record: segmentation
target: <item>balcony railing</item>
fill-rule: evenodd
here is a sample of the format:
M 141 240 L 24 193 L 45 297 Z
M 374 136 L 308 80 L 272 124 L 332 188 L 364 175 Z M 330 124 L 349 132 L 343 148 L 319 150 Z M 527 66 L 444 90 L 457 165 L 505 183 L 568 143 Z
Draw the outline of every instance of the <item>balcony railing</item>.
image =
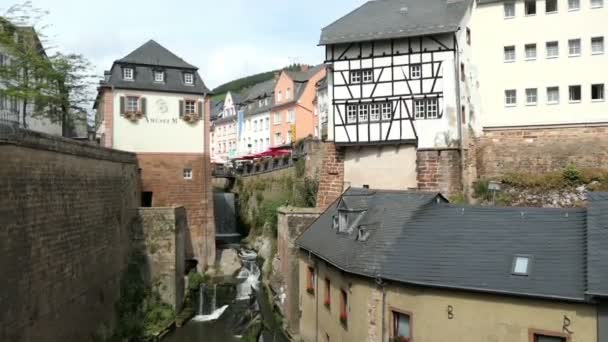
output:
M 0 109 L 0 137 L 4 135 L 13 134 L 17 129 L 21 127 L 18 113 L 5 109 Z

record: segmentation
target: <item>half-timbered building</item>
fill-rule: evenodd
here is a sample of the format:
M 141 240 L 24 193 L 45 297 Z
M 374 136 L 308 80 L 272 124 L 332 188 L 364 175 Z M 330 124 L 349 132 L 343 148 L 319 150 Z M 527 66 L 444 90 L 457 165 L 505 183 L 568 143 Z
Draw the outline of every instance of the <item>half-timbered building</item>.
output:
M 462 119 L 460 115 L 460 76 L 459 47 L 467 35 L 460 27 L 470 9 L 471 0 L 452 1 L 440 0 L 378 0 L 369 2 L 323 29 L 319 45 L 326 46 L 326 63 L 331 67 L 328 76 L 330 105 L 328 139 L 344 152 L 344 186 L 362 186 L 367 185 L 378 188 L 417 188 L 439 190 L 449 193 L 460 187 L 459 145 L 462 139 Z M 424 163 L 445 165 L 455 170 L 444 174 L 444 181 L 427 172 L 439 173 L 438 167 L 431 171 Z

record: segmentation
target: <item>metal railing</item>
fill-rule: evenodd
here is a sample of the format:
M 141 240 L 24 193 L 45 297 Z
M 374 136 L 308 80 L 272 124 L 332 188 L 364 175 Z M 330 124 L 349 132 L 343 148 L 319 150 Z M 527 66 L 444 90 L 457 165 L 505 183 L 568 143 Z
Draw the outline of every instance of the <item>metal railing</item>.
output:
M 15 133 L 21 126 L 18 112 L 14 112 L 9 110 L 4 109 L 0 109 L 0 137 L 9 135 Z

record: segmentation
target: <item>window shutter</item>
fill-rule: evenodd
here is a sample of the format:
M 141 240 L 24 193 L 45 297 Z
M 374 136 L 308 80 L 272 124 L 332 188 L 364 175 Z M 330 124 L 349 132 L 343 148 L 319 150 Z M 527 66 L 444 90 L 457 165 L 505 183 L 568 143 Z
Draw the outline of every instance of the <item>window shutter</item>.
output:
M 126 97 L 122 96 L 120 98 L 120 114 L 123 115 L 125 114 L 125 98 Z
M 184 102 L 185 101 L 181 100 L 179 102 L 179 116 L 182 117 L 184 116 Z
M 199 101 L 197 102 L 198 108 L 199 109 L 197 109 L 199 117 L 202 117 L 203 115 L 203 102 Z
M 140 101 L 141 109 L 140 109 L 142 114 L 145 115 L 147 114 L 146 99 L 145 97 L 142 97 Z

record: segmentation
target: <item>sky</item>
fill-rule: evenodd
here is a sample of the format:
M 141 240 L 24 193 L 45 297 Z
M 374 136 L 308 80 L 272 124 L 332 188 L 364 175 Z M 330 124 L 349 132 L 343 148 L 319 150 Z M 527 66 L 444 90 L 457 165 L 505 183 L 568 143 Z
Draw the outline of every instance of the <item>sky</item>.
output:
M 363 4 L 367 0 L 213 0 L 172 0 L 107 0 L 103 1 L 83 0 L 31 0 L 32 6 L 49 12 L 39 26 L 56 48 L 62 52 L 82 54 L 91 61 L 95 73 L 101 77 L 104 70 L 110 69 L 113 61 L 121 58 L 150 39 L 155 40 L 188 62 L 197 66 L 207 86 L 213 88 L 237 78 L 282 67 L 294 63 L 318 64 L 323 62 L 323 48 L 318 46 L 321 28 Z M 1 0 L 0 13 L 12 5 L 22 2 L 17 0 Z

